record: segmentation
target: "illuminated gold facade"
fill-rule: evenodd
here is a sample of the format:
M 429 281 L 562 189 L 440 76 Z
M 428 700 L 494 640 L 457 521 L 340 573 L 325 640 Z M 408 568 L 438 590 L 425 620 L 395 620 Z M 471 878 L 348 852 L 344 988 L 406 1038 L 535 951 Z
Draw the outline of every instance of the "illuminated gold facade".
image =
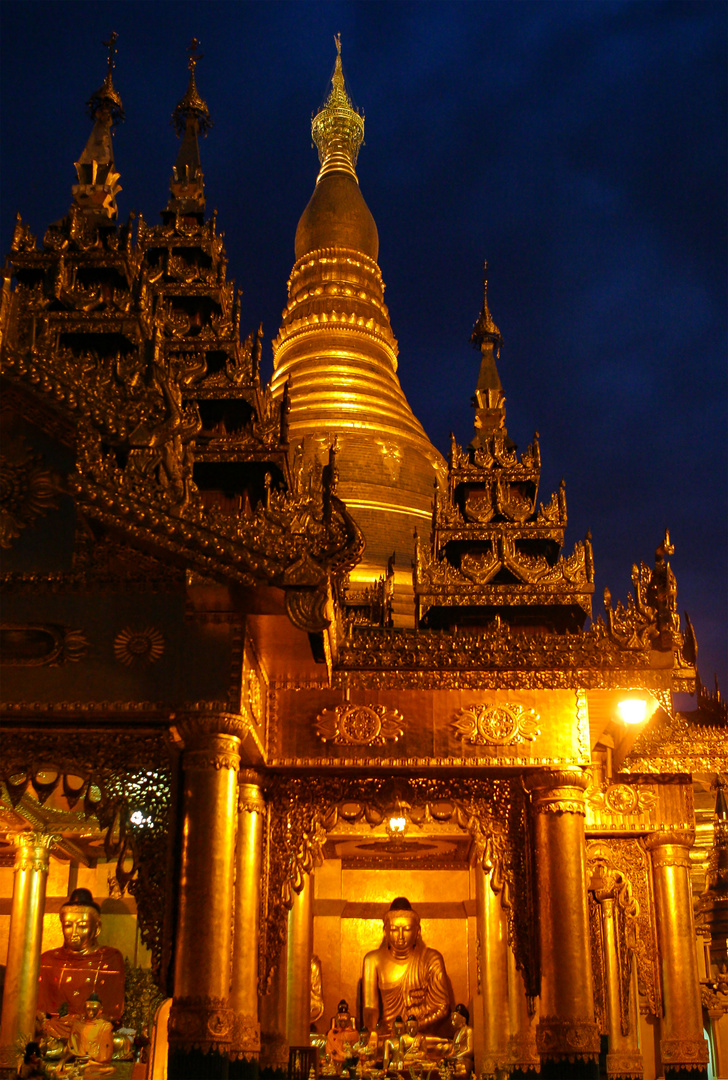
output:
M 590 536 L 565 555 L 566 490 L 538 502 L 541 452 L 537 439 L 520 455 L 509 437 L 497 360 L 503 343 L 485 297 L 471 339 L 480 352 L 473 439 L 441 458 L 412 413 L 397 379 L 397 348 L 383 299 L 376 227 L 355 176 L 364 120 L 350 105 L 338 48 L 331 94 L 311 124 L 322 168 L 297 230 L 288 301 L 275 342 L 273 384 L 260 385 L 261 332 L 240 336 L 241 312 L 215 216 L 207 217 L 197 137 L 211 121 L 196 83 L 196 42 L 190 50 L 190 83 L 174 114 L 181 143 L 160 225 L 118 220 L 119 177 L 110 131 L 124 114 L 112 77 L 113 37 L 107 79 L 88 104 L 94 127 L 78 163 L 70 213 L 38 242 L 19 217 L 3 275 L 0 315 L 3 431 L 0 542 L 4 553 L 0 757 L 0 939 L 8 943 L 0 1035 L 5 1075 L 35 1030 L 40 953 L 64 946 L 58 913 L 74 889 L 88 889 L 100 907 L 102 944 L 122 951 L 127 962 L 124 1027 L 151 1040 L 134 1063 L 116 1035 L 114 1074 L 127 1078 L 252 1076 L 261 1067 L 335 1073 L 325 1040 L 343 998 L 351 1017 L 377 1019 L 377 997 L 400 977 L 432 1046 L 408 1034 L 409 1075 L 436 1063 L 443 1078 L 468 1075 L 470 1047 L 478 1076 L 615 1077 L 708 1076 L 728 1077 L 728 840 L 723 775 L 728 769 L 726 705 L 699 683 L 693 627 L 680 624 L 667 534 L 650 565 L 634 566 L 631 594 L 591 620 L 595 570 Z M 396 897 L 411 935 L 391 971 L 381 960 L 383 921 Z M 368 1076 L 389 1035 L 387 1017 L 356 1075 Z M 646 711 L 634 727 L 619 719 L 625 700 Z M 677 691 L 696 694 L 691 712 L 673 708 Z

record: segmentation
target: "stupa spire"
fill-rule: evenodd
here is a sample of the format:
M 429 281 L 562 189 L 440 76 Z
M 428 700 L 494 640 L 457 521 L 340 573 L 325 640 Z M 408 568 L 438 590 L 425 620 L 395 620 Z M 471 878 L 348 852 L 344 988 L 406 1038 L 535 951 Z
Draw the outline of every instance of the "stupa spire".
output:
M 330 171 L 344 171 L 356 178 L 356 165 L 359 149 L 364 139 L 364 118 L 353 106 L 346 89 L 341 58 L 341 34 L 334 37 L 337 53 L 331 88 L 327 101 L 312 120 L 312 138 L 318 150 L 321 167 L 317 182 Z
M 167 210 L 194 212 L 199 213 L 205 210 L 204 183 L 199 150 L 199 135 L 206 135 L 213 123 L 206 103 L 201 97 L 196 86 L 195 69 L 202 55 L 199 51 L 199 40 L 193 37 L 188 52 L 189 83 L 185 94 L 177 104 L 172 114 L 172 120 L 178 135 L 182 140 L 170 183 L 171 200 Z
M 78 182 L 71 188 L 75 204 L 87 214 L 115 220 L 117 215 L 116 196 L 122 187 L 118 184 L 119 173 L 115 171 L 112 137 L 112 128 L 125 118 L 121 98 L 114 86 L 112 76 L 118 36 L 114 31 L 107 42 L 102 42 L 108 51 L 108 68 L 106 77 L 101 87 L 92 94 L 87 104 L 88 113 L 94 122 L 94 126 L 81 156 L 75 164 Z
M 475 348 L 479 348 L 481 353 L 481 363 L 475 392 L 472 401 L 475 411 L 475 426 L 476 434 L 473 443 L 479 445 L 481 441 L 496 430 L 505 430 L 505 397 L 496 364 L 502 344 L 502 336 L 491 315 L 488 303 L 488 265 L 486 260 L 484 264 L 484 294 L 482 310 L 474 326 L 470 339 Z

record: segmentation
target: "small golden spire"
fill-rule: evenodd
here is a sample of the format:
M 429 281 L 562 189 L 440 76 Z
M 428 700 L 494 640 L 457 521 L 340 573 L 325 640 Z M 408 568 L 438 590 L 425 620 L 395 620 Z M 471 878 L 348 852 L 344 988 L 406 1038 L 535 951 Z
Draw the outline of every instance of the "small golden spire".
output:
M 100 112 L 107 111 L 114 125 L 124 119 L 124 112 L 120 96 L 113 85 L 112 73 L 115 63 L 116 43 L 118 36 L 116 32 L 112 32 L 108 41 L 101 42 L 108 51 L 108 68 L 106 77 L 102 85 L 91 97 L 87 103 L 87 108 L 91 119 L 96 120 Z
M 346 90 L 341 58 L 341 34 L 334 36 L 337 54 L 331 89 L 327 101 L 312 120 L 312 138 L 318 150 L 321 167 L 317 182 L 330 171 L 344 171 L 356 178 L 355 170 L 358 154 L 364 135 L 364 117 L 354 109 Z
M 488 286 L 487 269 L 489 264 L 485 260 L 484 265 L 484 292 L 483 307 L 479 317 L 474 326 L 470 339 L 474 346 L 481 348 L 484 344 L 489 343 L 493 344 L 496 357 L 498 357 L 502 343 L 502 337 L 493 319 L 489 310 L 487 294 Z
M 206 102 L 200 96 L 196 86 L 195 71 L 197 63 L 203 58 L 203 54 L 198 52 L 199 42 L 197 38 L 193 38 L 188 49 L 188 66 L 190 73 L 190 78 L 186 93 L 178 103 L 172 115 L 172 120 L 180 138 L 186 130 L 188 120 L 195 120 L 197 125 L 197 131 L 204 136 L 213 124 Z

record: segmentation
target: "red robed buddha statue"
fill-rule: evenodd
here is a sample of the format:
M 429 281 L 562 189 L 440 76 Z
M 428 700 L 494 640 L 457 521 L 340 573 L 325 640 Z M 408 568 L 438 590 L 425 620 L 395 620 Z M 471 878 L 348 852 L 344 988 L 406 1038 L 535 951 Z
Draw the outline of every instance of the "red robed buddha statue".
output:
M 37 1011 L 51 1015 L 44 1025 L 45 1033 L 59 1039 L 68 1039 L 74 1019 L 84 1014 L 85 1005 L 90 995 L 97 995 L 101 1003 L 100 1015 L 113 1024 L 118 1024 L 123 1012 L 125 971 L 122 953 L 116 948 L 96 945 L 100 929 L 100 910 L 88 889 L 80 888 L 74 890 L 66 903 L 61 908 L 60 917 L 65 945 L 41 954 Z M 68 1016 L 58 1015 L 67 1011 Z

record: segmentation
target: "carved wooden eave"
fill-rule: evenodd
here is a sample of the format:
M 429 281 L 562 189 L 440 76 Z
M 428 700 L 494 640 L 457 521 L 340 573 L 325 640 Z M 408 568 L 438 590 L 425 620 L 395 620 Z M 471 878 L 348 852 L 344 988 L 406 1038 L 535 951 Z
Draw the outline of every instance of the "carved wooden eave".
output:
M 372 688 L 471 689 L 521 688 L 538 689 L 568 688 L 581 689 L 643 688 L 655 691 L 693 690 L 696 670 L 679 655 L 647 648 L 628 648 L 610 636 L 601 620 L 585 631 L 561 634 L 551 633 L 525 634 L 497 621 L 483 631 L 412 631 L 400 629 L 352 628 L 338 644 L 334 676 L 335 685 Z
M 728 721 L 725 716 L 719 717 L 707 715 L 705 711 L 699 709 L 689 713 L 679 712 L 671 716 L 659 710 L 638 737 L 621 767 L 622 772 L 632 774 L 720 774 L 728 771 Z
M 227 516 L 203 504 L 198 494 L 192 492 L 184 506 L 168 498 L 160 487 L 138 485 L 134 476 L 119 468 L 110 457 L 103 458 L 98 443 L 94 448 L 89 440 L 83 448 L 78 471 L 69 478 L 69 487 L 84 514 L 148 550 L 165 553 L 187 568 L 216 579 L 232 580 L 247 586 L 269 584 L 287 588 L 322 589 L 331 573 L 344 573 L 356 564 L 363 547 L 362 534 L 340 500 L 331 495 L 331 514 L 325 514 L 322 497 L 294 496 L 284 492 L 271 492 L 269 506 L 260 505 L 251 516 Z

